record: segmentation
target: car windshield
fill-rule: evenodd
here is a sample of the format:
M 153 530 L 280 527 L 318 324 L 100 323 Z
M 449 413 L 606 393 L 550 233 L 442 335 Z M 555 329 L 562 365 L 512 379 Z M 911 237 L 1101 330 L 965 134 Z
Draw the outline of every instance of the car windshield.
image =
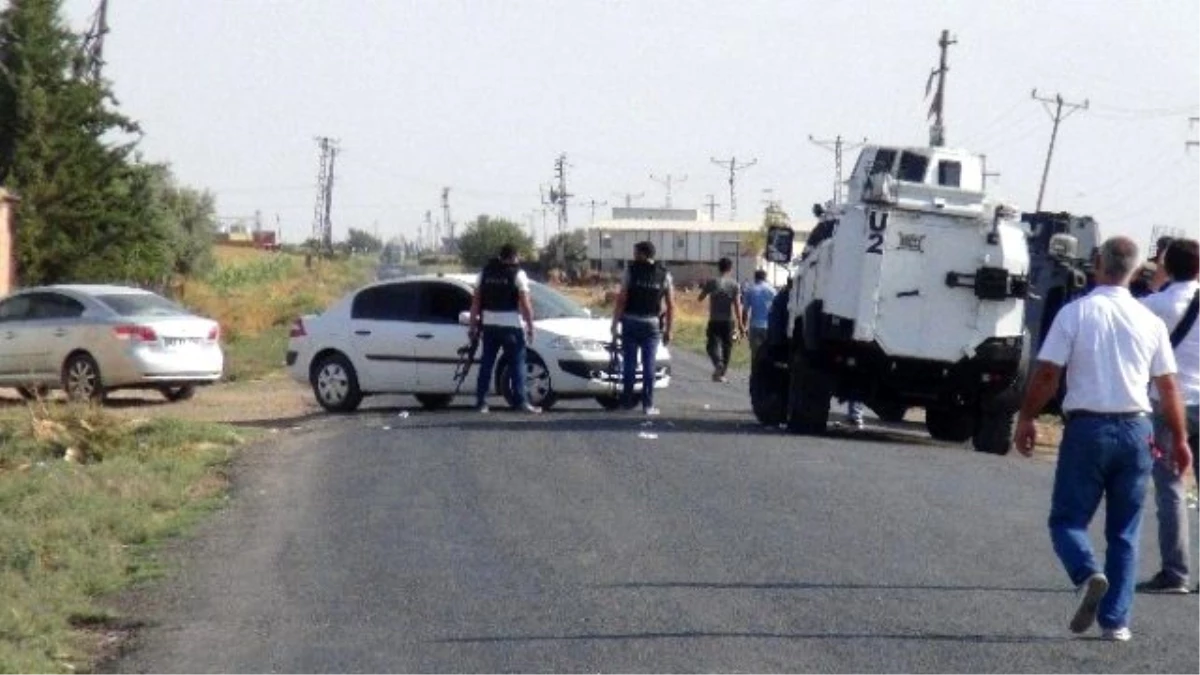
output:
M 177 316 L 186 315 L 190 313 L 180 306 L 160 296 L 149 293 L 124 293 L 122 294 L 113 294 L 97 295 L 96 299 L 103 303 L 120 316 Z
M 587 318 L 591 315 L 586 309 L 568 297 L 540 283 L 531 283 L 530 296 L 535 319 L 574 318 Z

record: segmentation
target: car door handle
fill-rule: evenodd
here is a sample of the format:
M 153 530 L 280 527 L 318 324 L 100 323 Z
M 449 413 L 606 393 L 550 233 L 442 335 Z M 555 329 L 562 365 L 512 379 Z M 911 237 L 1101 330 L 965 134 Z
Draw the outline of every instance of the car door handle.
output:
M 433 334 L 427 333 L 422 333 L 415 336 L 418 338 L 424 340 L 432 339 L 434 337 Z
M 369 330 L 356 330 L 353 334 L 360 336 L 366 336 L 371 335 L 371 331 Z

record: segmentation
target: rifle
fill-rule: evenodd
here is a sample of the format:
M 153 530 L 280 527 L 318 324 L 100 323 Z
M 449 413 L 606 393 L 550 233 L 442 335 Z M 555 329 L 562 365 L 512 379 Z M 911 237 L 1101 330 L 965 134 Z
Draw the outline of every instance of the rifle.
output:
M 458 348 L 457 352 L 459 360 L 456 364 L 454 376 L 454 380 L 456 384 L 454 395 L 458 395 L 468 375 L 480 343 L 480 338 L 478 334 L 472 334 L 468 344 Z
M 623 371 L 620 367 L 620 362 L 622 347 L 619 336 L 613 336 L 611 341 L 604 346 L 609 355 L 608 371 L 610 375 L 609 382 L 611 393 L 615 396 L 619 396 L 622 391 L 623 377 Z

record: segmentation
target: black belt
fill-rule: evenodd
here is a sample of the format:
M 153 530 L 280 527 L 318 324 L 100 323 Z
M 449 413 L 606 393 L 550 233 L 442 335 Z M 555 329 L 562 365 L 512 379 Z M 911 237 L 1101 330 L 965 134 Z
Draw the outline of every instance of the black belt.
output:
M 1101 412 L 1085 410 L 1073 410 L 1066 412 L 1065 416 L 1068 421 L 1085 418 L 1094 418 L 1114 420 L 1127 420 L 1147 417 L 1148 413 L 1142 411 L 1132 412 Z

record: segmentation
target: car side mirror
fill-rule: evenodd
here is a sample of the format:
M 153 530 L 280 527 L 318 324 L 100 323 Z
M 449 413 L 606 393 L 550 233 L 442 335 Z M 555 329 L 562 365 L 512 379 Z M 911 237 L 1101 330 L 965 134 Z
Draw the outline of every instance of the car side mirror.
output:
M 458 324 L 463 325 L 469 326 L 471 322 L 471 315 L 469 311 L 461 311 L 458 316 Z
M 1072 235 L 1063 233 L 1059 233 L 1051 236 L 1048 246 L 1048 252 L 1051 258 L 1059 260 L 1070 260 L 1078 257 L 1078 239 Z
M 770 262 L 778 264 L 786 264 L 792 261 L 795 232 L 790 227 L 774 225 L 768 228 L 766 239 L 766 249 L 763 256 Z

